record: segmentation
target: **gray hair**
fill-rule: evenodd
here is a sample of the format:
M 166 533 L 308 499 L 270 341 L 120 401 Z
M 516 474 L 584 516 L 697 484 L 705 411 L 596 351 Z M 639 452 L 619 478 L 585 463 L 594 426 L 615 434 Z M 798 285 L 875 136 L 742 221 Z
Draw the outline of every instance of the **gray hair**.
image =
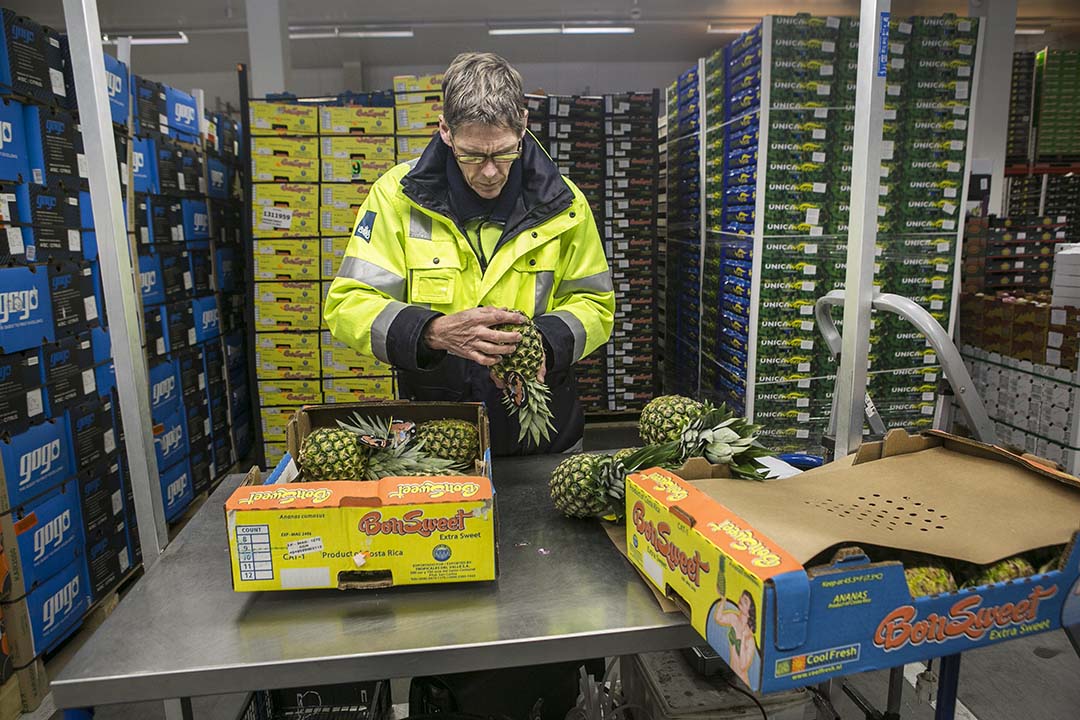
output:
M 523 82 L 520 73 L 502 57 L 492 53 L 469 52 L 458 55 L 449 66 L 445 74 L 443 84 L 443 114 L 446 122 L 452 130 L 474 123 L 511 129 L 519 133 L 525 130 Z

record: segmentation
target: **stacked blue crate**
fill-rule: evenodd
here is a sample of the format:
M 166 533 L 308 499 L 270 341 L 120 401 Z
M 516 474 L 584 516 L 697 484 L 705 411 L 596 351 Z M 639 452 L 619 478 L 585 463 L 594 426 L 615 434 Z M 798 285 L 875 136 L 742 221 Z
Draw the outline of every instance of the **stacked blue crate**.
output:
M 115 381 L 97 263 L 98 246 L 86 193 L 88 169 L 83 151 L 66 43 L 60 34 L 4 9 L 0 37 L 0 399 L 0 457 L 2 461 L 0 528 L 13 582 L 0 598 L 17 667 L 28 664 L 73 632 L 90 606 L 116 587 L 134 563 L 123 509 L 123 478 L 118 471 L 121 448 L 116 422 Z M 126 137 L 117 137 L 119 175 L 126 176 Z

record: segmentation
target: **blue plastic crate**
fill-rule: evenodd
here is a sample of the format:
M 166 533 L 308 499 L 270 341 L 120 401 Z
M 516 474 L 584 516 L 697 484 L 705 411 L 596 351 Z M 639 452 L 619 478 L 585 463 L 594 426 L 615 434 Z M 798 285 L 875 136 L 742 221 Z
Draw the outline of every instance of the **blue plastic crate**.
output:
M 16 547 L 7 549 L 12 569 L 12 577 L 16 584 L 9 599 L 18 599 L 61 571 L 81 556 L 84 546 L 81 506 L 77 484 L 74 480 L 69 480 L 23 505 L 13 509 L 7 521 L 13 525 L 17 541 Z
M 166 86 L 165 91 L 166 101 L 167 123 L 169 128 L 191 136 L 199 136 L 199 124 L 195 99 L 189 94 L 178 89 Z
M 4 472 L 6 503 L 10 508 L 25 504 L 36 496 L 61 483 L 74 473 L 73 446 L 68 417 L 64 414 L 28 428 L 18 434 L 0 440 L 0 462 Z
M 166 521 L 171 522 L 177 519 L 190 504 L 194 497 L 194 491 L 189 463 L 186 454 L 171 467 L 161 472 L 159 476 Z

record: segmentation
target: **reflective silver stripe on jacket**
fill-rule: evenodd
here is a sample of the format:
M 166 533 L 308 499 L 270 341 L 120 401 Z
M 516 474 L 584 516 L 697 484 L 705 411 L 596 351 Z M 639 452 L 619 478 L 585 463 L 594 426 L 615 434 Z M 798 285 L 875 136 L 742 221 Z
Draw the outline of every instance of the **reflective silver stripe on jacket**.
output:
M 380 361 L 390 364 L 387 347 L 387 342 L 389 330 L 394 320 L 408 305 L 402 302 L 392 301 L 377 315 L 371 327 L 371 344 L 372 352 Z
M 428 240 L 432 240 L 432 218 L 415 208 L 411 208 L 410 213 L 409 236 L 417 239 Z
M 586 344 L 586 331 L 580 320 L 574 315 L 568 311 L 561 310 L 547 313 L 548 316 L 557 317 L 564 322 L 574 337 L 574 349 L 572 361 L 576 362 L 582 358 Z
M 613 292 L 613 286 L 610 271 L 607 270 L 585 277 L 574 279 L 565 279 L 560 282 L 557 294 L 558 298 L 583 290 L 601 293 Z
M 542 271 L 535 273 L 534 317 L 546 313 L 549 298 L 552 291 L 554 280 L 554 271 Z
M 397 300 L 405 300 L 406 279 L 386 269 L 360 258 L 352 256 L 346 256 L 343 260 L 337 276 L 340 277 L 355 280 L 366 284 Z

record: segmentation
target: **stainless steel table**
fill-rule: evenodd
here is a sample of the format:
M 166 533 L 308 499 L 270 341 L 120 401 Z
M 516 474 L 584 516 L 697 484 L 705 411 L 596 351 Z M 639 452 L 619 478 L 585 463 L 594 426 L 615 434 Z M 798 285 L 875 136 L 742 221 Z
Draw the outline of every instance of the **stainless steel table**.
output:
M 547 487 L 549 474 L 561 456 L 496 460 L 495 477 L 500 525 L 500 579 L 492 583 L 418 587 L 366 592 L 318 591 L 235 593 L 232 589 L 223 504 L 242 476 L 230 476 L 51 685 L 58 708 L 166 699 L 169 717 L 189 717 L 191 703 L 174 699 L 263 689 L 507 667 L 680 648 L 692 645 L 698 638 L 682 614 L 665 614 L 630 564 L 616 551 L 597 522 L 566 520 L 551 507 Z

